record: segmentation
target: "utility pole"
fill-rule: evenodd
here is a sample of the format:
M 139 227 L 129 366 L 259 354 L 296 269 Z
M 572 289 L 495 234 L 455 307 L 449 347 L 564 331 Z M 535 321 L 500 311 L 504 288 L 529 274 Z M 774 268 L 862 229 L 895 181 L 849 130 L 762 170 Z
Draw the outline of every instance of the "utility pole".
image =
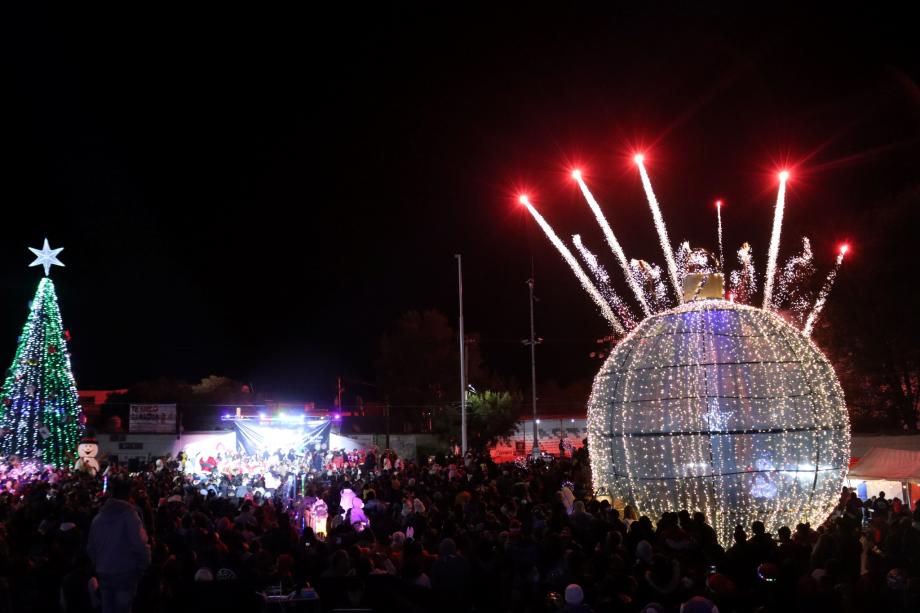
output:
M 457 261 L 459 298 L 459 334 L 460 356 L 460 381 L 461 403 L 461 455 L 465 456 L 467 449 L 467 415 L 466 390 L 465 345 L 464 320 L 463 313 L 463 295 L 462 272 L 462 262 L 460 254 L 454 254 Z
M 535 337 L 534 316 L 534 280 L 532 276 L 527 282 L 529 289 L 530 313 L 530 339 L 524 343 L 530 345 L 531 355 L 532 397 L 533 441 L 532 455 L 535 459 L 540 456 L 538 433 L 537 404 L 536 374 L 535 367 L 535 347 L 541 341 Z

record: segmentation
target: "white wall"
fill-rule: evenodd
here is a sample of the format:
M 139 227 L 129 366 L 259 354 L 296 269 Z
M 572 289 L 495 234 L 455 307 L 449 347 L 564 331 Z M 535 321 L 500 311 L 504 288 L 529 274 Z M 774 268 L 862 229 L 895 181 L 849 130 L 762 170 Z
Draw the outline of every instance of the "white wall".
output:
M 189 448 L 194 451 L 198 449 L 207 450 L 216 450 L 219 446 L 231 450 L 235 449 L 236 441 L 235 431 L 215 431 L 211 432 L 197 432 L 178 436 L 174 434 L 101 434 L 96 437 L 99 445 L 100 456 L 117 455 L 120 459 L 134 457 L 147 458 L 164 456 L 168 454 L 174 456 L 182 449 Z M 121 447 L 126 445 L 139 445 L 140 449 L 126 449 Z

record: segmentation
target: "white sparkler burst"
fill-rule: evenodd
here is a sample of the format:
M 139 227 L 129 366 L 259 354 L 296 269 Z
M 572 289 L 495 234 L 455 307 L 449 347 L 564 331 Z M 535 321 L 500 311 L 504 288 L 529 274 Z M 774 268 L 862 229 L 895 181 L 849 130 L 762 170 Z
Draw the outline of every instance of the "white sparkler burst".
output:
M 724 267 L 725 263 L 723 245 L 723 239 L 721 211 L 722 204 L 722 200 L 716 200 L 717 214 L 717 226 L 718 242 L 719 254 L 720 270 L 724 273 Z
M 577 234 L 572 238 L 581 257 L 596 281 L 592 281 L 573 255 L 524 195 L 520 199 L 557 249 L 618 335 L 637 326 L 642 320 L 675 306 L 666 285 L 671 285 L 680 303 L 711 299 L 720 295 L 719 290 L 727 280 L 728 293 L 723 296 L 730 302 L 751 305 L 758 292 L 756 271 L 750 244 L 745 242 L 737 252 L 740 269 L 734 270 L 724 279 L 726 268 L 721 211 L 723 200 L 716 200 L 717 218 L 718 260 L 706 250 L 692 247 L 688 241 L 681 242 L 673 251 L 659 204 L 641 154 L 634 156 L 665 260 L 665 270 L 653 262 L 636 259 L 628 260 L 619 241 L 595 198 L 584 181 L 580 169 L 571 173 L 578 185 L 621 269 L 641 311 L 638 319 L 614 288 L 610 275 L 594 253 L 588 250 Z M 789 171 L 780 172 L 766 272 L 762 309 L 770 311 L 787 310 L 792 312 L 790 320 L 802 327 L 804 335 L 810 334 L 827 298 L 843 259 L 844 250 L 815 299 L 809 295 L 808 286 L 814 274 L 814 258 L 808 238 L 803 238 L 802 252 L 788 259 L 779 272 L 777 266 Z M 685 291 L 684 284 L 689 275 L 695 275 Z
M 670 241 L 660 208 L 644 165 L 644 158 L 640 153 L 633 158 L 639 169 L 641 179 L 653 217 L 654 222 L 665 258 L 670 279 L 677 297 L 678 304 L 682 301 L 682 281 L 678 276 L 677 268 Z
M 771 306 L 772 292 L 774 284 L 784 210 L 785 202 L 786 185 L 789 175 L 788 171 L 779 172 L 779 186 L 774 213 L 774 218 L 770 244 L 769 249 L 765 283 L 763 308 L 768 310 Z
M 744 243 L 737 253 L 738 260 L 742 267 L 741 270 L 735 270 L 730 273 L 730 283 L 733 299 L 736 302 L 748 304 L 752 301 L 754 292 L 756 291 L 756 274 L 753 261 L 752 248 L 748 243 Z
M 688 271 L 688 267 L 691 251 L 689 241 L 685 241 L 680 243 L 675 254 L 675 260 L 679 279 L 684 279 Z
M 632 259 L 630 262 L 630 268 L 637 284 L 642 287 L 648 303 L 655 313 L 669 308 L 667 290 L 663 280 L 663 275 L 661 267 L 656 264 L 647 262 L 643 260 Z
M 625 335 L 626 331 L 602 296 L 586 274 L 570 251 L 558 237 L 552 228 L 532 205 L 527 196 L 521 195 L 519 201 L 524 205 L 569 266 L 581 283 L 583 287 L 593 300 L 616 333 L 620 335 Z
M 579 170 L 574 170 L 572 176 L 577 182 L 587 203 L 603 232 L 605 237 L 619 264 L 628 283 L 641 307 L 644 315 L 648 317 L 651 313 L 641 289 L 635 282 L 631 273 L 627 259 L 621 246 L 595 198 L 586 185 Z
M 849 248 L 846 244 L 840 247 L 834 266 L 828 275 L 819 292 L 813 308 L 809 314 L 802 332 L 806 336 L 810 336 L 813 330 L 817 319 L 824 307 L 828 296 L 832 288 L 845 256 Z
M 605 267 L 599 263 L 597 258 L 582 242 L 580 235 L 576 234 L 573 238 L 573 242 L 586 265 L 597 281 L 599 292 L 605 297 L 620 319 L 627 330 L 632 329 L 637 323 L 629 306 L 623 301 L 612 287 L 609 275 Z
M 773 301 L 773 305 L 775 309 L 787 308 L 792 311 L 795 322 L 802 326 L 805 318 L 805 313 L 811 305 L 811 299 L 807 295 L 807 286 L 815 271 L 811 246 L 808 237 L 802 237 L 803 247 L 800 253 L 789 258 L 784 265 L 780 273 L 776 290 Z

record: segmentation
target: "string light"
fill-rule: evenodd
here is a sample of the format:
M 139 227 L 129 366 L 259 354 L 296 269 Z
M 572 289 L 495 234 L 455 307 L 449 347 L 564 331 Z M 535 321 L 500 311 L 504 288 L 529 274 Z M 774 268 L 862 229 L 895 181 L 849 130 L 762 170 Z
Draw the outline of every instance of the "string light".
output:
M 0 448 L 3 456 L 38 457 L 43 461 L 58 467 L 64 465 L 67 454 L 72 454 L 77 447 L 82 427 L 80 420 L 82 414 L 54 286 L 49 277 L 40 280 L 36 294 L 31 303 L 29 316 L 22 331 L 14 358 L 0 394 Z
M 588 407 L 588 429 L 595 493 L 633 502 L 641 512 L 656 518 L 666 511 L 702 511 L 709 516 L 723 546 L 731 543 L 733 526 L 761 519 L 770 531 L 803 521 L 820 523 L 835 505 L 848 464 L 850 434 L 842 391 L 830 364 L 814 344 L 773 312 L 722 300 L 696 300 L 646 319 L 615 347 L 596 378 Z
M 724 269 L 720 200 L 716 202 L 720 260 L 716 267 L 707 252 L 684 242 L 673 252 L 658 204 L 640 154 L 635 157 L 679 306 L 670 309 L 662 268 L 652 262 L 630 260 L 627 277 L 647 315 L 613 349 L 594 381 L 588 405 L 589 447 L 595 494 L 616 497 L 654 518 L 683 509 L 707 513 L 723 546 L 731 545 L 734 526 L 761 520 L 770 531 L 804 521 L 820 524 L 834 508 L 849 464 L 850 428 L 843 393 L 832 366 L 809 337 L 849 247 L 843 245 L 801 332 L 771 309 L 790 305 L 799 324 L 809 303 L 804 289 L 814 267 L 810 243 L 804 238 L 802 252 L 788 260 L 779 276 L 776 270 L 788 171 L 780 173 L 762 309 L 750 305 L 758 288 L 751 246 L 745 242 L 737 253 L 740 269 L 731 272 L 728 301 L 700 291 Z M 609 286 L 609 276 L 576 235 L 575 242 L 590 269 Z M 603 229 L 607 223 L 577 170 L 573 174 Z M 523 197 L 522 199 L 556 246 L 559 241 Z M 585 286 L 596 302 L 596 288 Z

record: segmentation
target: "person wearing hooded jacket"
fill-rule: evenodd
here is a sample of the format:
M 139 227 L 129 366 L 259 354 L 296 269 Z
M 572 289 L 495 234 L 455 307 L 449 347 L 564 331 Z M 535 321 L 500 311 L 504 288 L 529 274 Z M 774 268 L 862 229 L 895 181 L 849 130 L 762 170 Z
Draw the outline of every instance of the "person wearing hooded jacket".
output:
M 151 560 L 151 550 L 145 529 L 136 508 L 130 499 L 130 482 L 119 480 L 112 484 L 111 495 L 92 522 L 86 551 L 94 564 L 101 592 L 103 613 L 130 613 L 139 580 Z

